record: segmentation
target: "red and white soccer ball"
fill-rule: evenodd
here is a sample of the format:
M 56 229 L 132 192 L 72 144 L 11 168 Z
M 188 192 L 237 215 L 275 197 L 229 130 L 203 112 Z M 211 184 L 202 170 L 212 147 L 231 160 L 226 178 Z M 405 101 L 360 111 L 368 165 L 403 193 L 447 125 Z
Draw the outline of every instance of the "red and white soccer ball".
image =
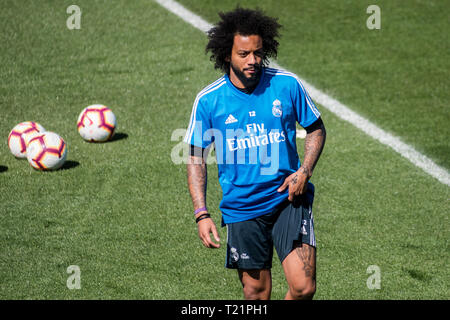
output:
M 30 139 L 35 135 L 42 132 L 45 132 L 45 130 L 39 123 L 30 121 L 26 121 L 21 123 L 20 123 L 13 128 L 9 134 L 8 139 L 8 146 L 11 152 L 15 157 L 20 158 L 26 158 L 26 151 L 27 145 Z
M 78 118 L 77 124 L 78 130 L 82 138 L 87 141 L 92 142 L 104 142 L 112 138 L 115 132 L 116 126 L 116 118 L 113 112 L 107 107 L 103 105 L 96 104 L 87 107 L 81 112 Z
M 67 151 L 66 143 L 58 134 L 48 131 L 46 132 L 40 133 L 32 137 L 29 142 L 27 148 L 27 160 L 33 168 L 40 170 L 55 170 L 60 168 L 64 163 L 66 159 Z

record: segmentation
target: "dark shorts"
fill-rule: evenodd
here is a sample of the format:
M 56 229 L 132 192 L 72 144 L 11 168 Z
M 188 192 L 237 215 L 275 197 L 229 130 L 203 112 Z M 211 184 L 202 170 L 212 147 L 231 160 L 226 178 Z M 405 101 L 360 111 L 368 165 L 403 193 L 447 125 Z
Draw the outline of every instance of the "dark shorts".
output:
M 314 225 L 313 220 L 312 207 L 314 196 L 314 187 L 308 189 L 306 194 L 295 198 L 293 202 L 285 201 L 278 206 L 272 213 L 260 216 L 250 220 L 227 224 L 227 245 L 226 268 L 237 269 L 270 269 L 272 266 L 273 248 L 277 249 L 276 250 L 281 263 L 292 250 L 295 242 L 300 241 L 315 247 L 316 243 L 314 232 Z

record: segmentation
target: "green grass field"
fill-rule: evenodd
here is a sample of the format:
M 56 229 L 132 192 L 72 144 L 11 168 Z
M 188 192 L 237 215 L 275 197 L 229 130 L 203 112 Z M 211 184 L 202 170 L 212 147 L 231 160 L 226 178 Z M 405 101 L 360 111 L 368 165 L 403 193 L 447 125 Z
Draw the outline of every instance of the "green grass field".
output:
M 0 299 L 242 299 L 241 287 L 236 272 L 224 268 L 226 231 L 220 228 L 222 247 L 216 250 L 205 249 L 198 238 L 187 187 L 185 165 L 172 162 L 171 152 L 180 145 L 181 136 L 172 136 L 175 130 L 187 127 L 194 98 L 202 88 L 220 76 L 204 53 L 206 36 L 152 1 L 76 1 L 82 11 L 81 30 L 69 30 L 66 26 L 68 1 L 5 1 L 0 12 L 0 141 L 0 256 Z M 449 299 L 450 189 L 393 151 L 319 106 L 328 132 L 326 147 L 312 178 L 317 190 L 314 212 L 318 248 L 317 259 L 317 299 Z M 366 25 L 368 1 L 263 1 L 241 2 L 242 6 L 259 7 L 280 18 L 283 28 L 278 63 L 299 75 L 431 158 L 441 166 L 450 169 L 449 80 L 450 75 L 448 1 L 376 1 L 381 8 L 382 30 L 367 30 Z M 68 144 L 67 166 L 55 172 L 37 172 L 24 160 L 17 160 L 10 153 L 6 142 L 10 130 L 18 123 L 27 120 L 40 122 L 47 130 L 59 133 Z M 113 110 L 118 120 L 117 140 L 101 144 L 84 143 L 77 131 L 76 119 L 83 108 L 94 103 L 105 104 Z M 217 12 L 235 7 L 236 1 L 204 1 L 182 0 L 182 4 L 212 23 L 217 21 Z M 220 224 L 219 204 L 221 195 L 216 166 L 210 164 L 207 202 L 216 223 Z M 287 288 L 278 259 L 274 257 L 272 299 L 282 299 Z M 69 265 L 78 265 L 81 271 L 81 289 L 69 290 L 66 285 Z M 381 289 L 369 290 L 367 267 L 377 265 L 381 272 Z M 304 140 L 297 140 L 300 151 Z

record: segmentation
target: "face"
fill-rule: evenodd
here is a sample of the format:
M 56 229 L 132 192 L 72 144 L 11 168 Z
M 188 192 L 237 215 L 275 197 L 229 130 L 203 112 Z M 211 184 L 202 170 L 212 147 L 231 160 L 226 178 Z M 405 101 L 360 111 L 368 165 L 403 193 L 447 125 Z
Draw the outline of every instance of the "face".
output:
M 234 37 L 234 41 L 232 49 L 231 56 L 229 60 L 230 64 L 230 78 L 234 85 L 241 88 L 255 86 L 258 82 L 260 77 L 263 58 L 262 38 L 258 35 L 254 35 L 244 36 L 237 33 Z

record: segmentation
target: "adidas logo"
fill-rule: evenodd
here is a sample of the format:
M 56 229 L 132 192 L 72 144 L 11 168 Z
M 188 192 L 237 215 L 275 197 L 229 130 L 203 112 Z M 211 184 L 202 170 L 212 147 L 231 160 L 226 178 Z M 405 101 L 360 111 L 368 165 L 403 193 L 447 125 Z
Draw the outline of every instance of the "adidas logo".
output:
M 234 123 L 238 121 L 231 113 L 226 120 L 225 123 L 225 124 L 229 124 Z

